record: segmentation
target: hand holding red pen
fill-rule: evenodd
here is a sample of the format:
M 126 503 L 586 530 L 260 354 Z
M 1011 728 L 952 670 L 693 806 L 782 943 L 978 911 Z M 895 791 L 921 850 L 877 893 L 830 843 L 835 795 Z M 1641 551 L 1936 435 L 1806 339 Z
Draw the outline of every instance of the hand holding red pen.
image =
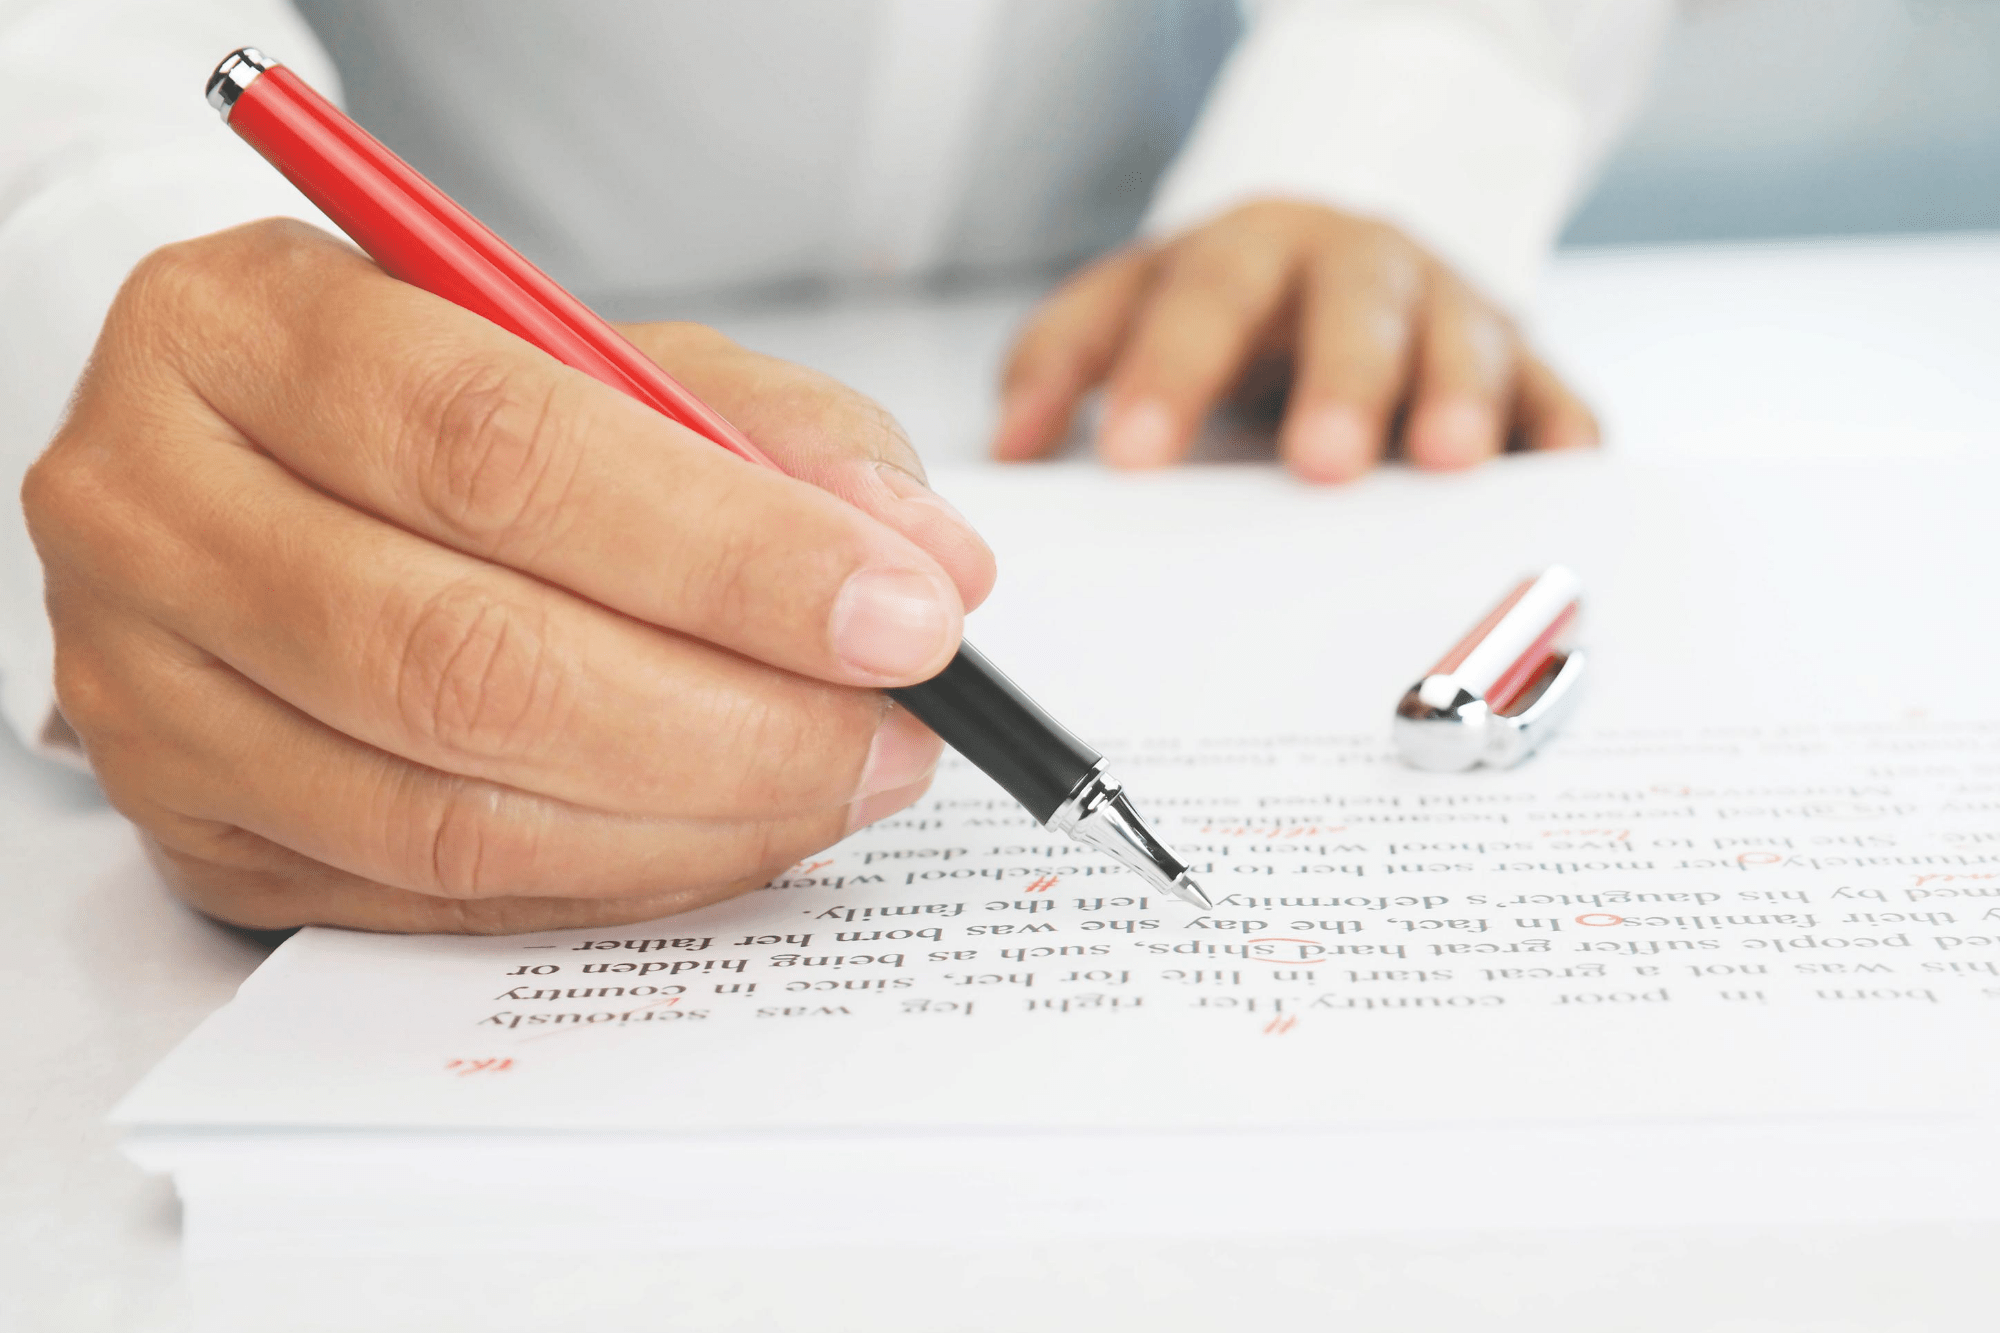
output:
M 68 420 L 23 493 L 48 580 L 61 706 L 113 800 L 140 825 L 170 879 L 197 907 L 250 926 L 327 922 L 391 930 L 518 930 L 660 916 L 750 885 L 920 794 L 938 742 L 875 691 L 931 676 L 956 648 L 962 615 L 991 585 L 991 556 L 970 529 L 922 486 L 913 453 L 879 408 L 819 376 L 753 355 L 689 325 L 626 330 L 793 474 L 747 468 L 699 437 L 448 303 L 395 282 L 333 238 L 295 224 L 266 223 L 168 249 L 142 265 L 119 298 Z M 576 896 L 531 896 L 555 884 Z

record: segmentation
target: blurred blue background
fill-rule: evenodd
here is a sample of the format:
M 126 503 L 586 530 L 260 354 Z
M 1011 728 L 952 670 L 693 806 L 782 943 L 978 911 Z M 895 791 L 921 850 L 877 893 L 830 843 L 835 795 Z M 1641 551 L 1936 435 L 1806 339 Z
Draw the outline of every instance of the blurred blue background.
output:
M 2000 0 L 1684 0 L 1684 17 L 1658 65 L 1648 101 L 1564 237 L 1569 246 L 1760 237 L 2000 228 Z

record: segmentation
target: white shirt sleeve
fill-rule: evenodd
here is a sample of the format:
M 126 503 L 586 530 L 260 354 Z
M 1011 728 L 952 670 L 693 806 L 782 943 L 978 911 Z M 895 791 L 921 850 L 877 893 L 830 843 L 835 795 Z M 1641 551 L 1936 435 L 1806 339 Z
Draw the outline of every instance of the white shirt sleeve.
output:
M 225 128 L 203 99 L 204 80 L 217 62 L 237 45 L 257 45 L 331 95 L 337 95 L 336 73 L 311 32 L 283 0 L 0 0 L 0 229 L 0 475 L 8 494 L 0 516 L 0 716 L 27 744 L 53 757 L 75 759 L 53 708 L 53 645 L 42 603 L 42 576 L 17 500 L 21 478 L 54 431 L 119 284 L 137 260 L 158 246 L 265 216 L 288 215 L 326 223 L 296 191 Z
M 1151 236 L 1171 235 L 1254 198 L 1284 197 L 1320 202 L 1390 221 L 1424 244 L 1499 304 L 1518 311 L 1530 297 L 1555 238 L 1601 157 L 1640 100 L 1646 75 L 1672 18 L 1673 0 L 1267 0 L 1248 4 L 1250 27 L 1221 74 L 1191 138 L 1158 187 L 1144 230 Z

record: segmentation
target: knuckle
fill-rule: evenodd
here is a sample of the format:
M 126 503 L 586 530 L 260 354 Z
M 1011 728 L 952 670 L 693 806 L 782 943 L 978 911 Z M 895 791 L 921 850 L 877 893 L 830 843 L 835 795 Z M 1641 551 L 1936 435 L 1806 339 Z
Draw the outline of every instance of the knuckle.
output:
M 453 758 L 494 759 L 519 754 L 541 737 L 556 734 L 563 725 L 572 693 L 568 675 L 550 640 L 545 614 L 532 607 L 500 601 L 474 587 L 452 586 L 426 599 L 416 610 L 402 636 L 391 685 L 397 713 L 404 727 L 424 744 Z
M 97 654 L 59 634 L 57 639 L 53 675 L 56 709 L 87 750 L 94 768 L 119 759 L 131 747 L 125 743 L 141 733 L 133 714 L 130 692 L 111 665 Z
M 319 228 L 293 218 L 272 217 L 245 223 L 207 237 L 217 255 L 226 257 L 234 267 L 247 263 L 260 268 L 306 268 L 315 275 L 329 261 L 359 268 L 366 262 Z
M 209 795 L 191 780 L 186 754 L 102 695 L 79 703 L 80 696 L 74 694 L 57 708 L 77 738 L 95 780 L 108 803 L 141 829 L 156 831 L 177 820 L 184 822 L 192 817 L 177 813 L 179 807 L 199 807 Z
M 223 923 L 254 930 L 289 929 L 313 923 L 377 927 L 383 924 L 351 911 L 329 911 L 324 888 L 347 878 L 335 870 L 241 828 L 217 821 L 168 817 L 149 824 L 140 820 L 145 851 L 169 887 L 194 909 Z
M 192 295 L 206 286 L 213 271 L 212 254 L 215 240 L 206 237 L 164 245 L 148 253 L 133 267 L 114 300 L 111 315 L 113 322 L 125 317 L 170 316 L 186 308 Z
M 1170 277 L 1176 285 L 1221 293 L 1237 286 L 1244 263 L 1243 253 L 1234 247 L 1217 244 L 1202 244 L 1185 246 L 1174 255 L 1170 267 Z
M 785 367 L 782 361 L 750 350 L 717 329 L 690 321 L 660 321 L 617 325 L 616 327 L 648 357 L 706 396 L 729 383 L 760 383 L 769 379 L 773 370 Z
M 1322 286 L 1400 307 L 1413 305 L 1426 288 L 1426 262 L 1424 254 L 1392 225 L 1373 218 L 1344 219 L 1324 235 L 1315 258 L 1316 276 Z
M 696 322 L 669 320 L 635 326 L 649 342 L 668 355 L 675 353 L 696 356 L 735 356 L 752 355 L 739 343 L 713 327 Z
M 1445 345 L 1438 353 L 1439 359 L 1452 363 L 1452 374 L 1489 395 L 1499 395 L 1512 381 L 1515 374 L 1515 341 L 1511 325 L 1502 317 L 1484 306 L 1472 305 L 1461 310 L 1457 319 L 1435 330 L 1435 340 Z
M 323 294 L 334 270 L 365 271 L 365 261 L 317 229 L 295 220 L 273 218 L 162 246 L 142 257 L 125 278 L 111 304 L 84 383 L 87 390 L 98 376 L 132 372 L 137 367 L 168 365 L 195 377 L 233 373 L 243 361 L 271 356 L 289 337 L 271 313 L 299 296 Z
M 1367 217 L 1352 220 L 1336 230 L 1337 234 L 1358 253 L 1382 261 L 1416 256 L 1420 253 L 1404 232 L 1392 224 L 1379 218 Z
M 107 383 L 129 383 L 148 368 L 179 367 L 187 360 L 192 332 L 204 324 L 204 306 L 213 290 L 208 237 L 164 246 L 147 254 L 129 271 L 112 300 L 71 408 L 72 414 Z
M 160 505 L 158 487 L 147 484 L 144 459 L 135 467 L 127 454 L 132 437 L 115 429 L 65 427 L 64 435 L 25 472 L 19 496 L 25 529 L 42 566 L 45 608 L 61 641 L 67 614 L 111 603 L 129 603 L 134 592 L 174 597 L 187 588 L 173 563 L 161 564 L 162 526 L 181 517 Z
M 1187 246 L 1174 254 L 1168 279 L 1170 286 L 1196 298 L 1218 316 L 1236 325 L 1263 319 L 1271 289 L 1290 265 L 1290 256 L 1280 248 L 1262 245 L 1240 246 L 1205 244 Z
M 70 725 L 81 734 L 93 729 L 91 724 L 107 711 L 109 688 L 103 673 L 90 664 L 85 655 L 59 646 L 54 665 L 53 680 L 56 705 Z
M 70 534 L 94 527 L 96 518 L 108 511 L 105 480 L 84 454 L 58 446 L 46 451 L 25 473 L 19 495 L 30 535 L 45 558 Z
M 158 247 L 142 257 L 132 269 L 113 302 L 111 321 L 137 317 L 156 329 L 171 330 L 190 313 L 210 304 L 218 291 L 240 291 L 247 283 L 296 275 L 302 267 L 318 267 L 330 253 L 339 253 L 323 232 L 292 219 L 270 218 Z
M 248 929 L 288 927 L 305 923 L 288 918 L 273 919 L 268 900 L 281 895 L 259 890 L 261 885 L 246 885 L 240 868 L 215 861 L 204 838 L 193 839 L 195 846 L 182 845 L 190 841 L 185 836 L 167 837 L 136 818 L 142 831 L 144 850 L 170 889 L 191 907 L 214 919 Z
M 424 507 L 444 526 L 451 538 L 484 552 L 531 554 L 533 549 L 555 539 L 576 469 L 561 426 L 564 403 L 559 385 L 549 384 L 528 393 L 500 367 L 479 360 L 460 360 L 423 374 L 412 397 L 413 409 L 408 419 L 413 436 L 401 452 L 420 461 L 414 473 Z
M 1274 239 L 1288 239 L 1326 214 L 1324 208 L 1296 200 L 1277 198 L 1251 200 L 1239 206 L 1217 220 L 1221 228 L 1245 235 Z

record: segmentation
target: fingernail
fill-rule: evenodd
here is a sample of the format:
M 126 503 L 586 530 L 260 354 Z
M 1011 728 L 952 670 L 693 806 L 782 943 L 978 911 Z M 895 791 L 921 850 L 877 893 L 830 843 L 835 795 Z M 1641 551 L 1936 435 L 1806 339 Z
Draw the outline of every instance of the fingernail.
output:
M 1171 459 L 1176 431 L 1175 419 L 1164 403 L 1148 398 L 1116 405 L 1108 415 L 1100 434 L 1099 447 L 1103 459 L 1113 466 L 1134 468 L 1160 466 Z
M 1367 468 L 1374 443 L 1367 423 L 1357 410 L 1340 404 L 1314 408 L 1302 418 L 1294 432 L 1291 459 L 1294 470 L 1307 480 L 1325 482 L 1344 481 L 1360 475 Z
M 1495 453 L 1500 446 L 1498 417 L 1491 407 L 1475 400 L 1441 400 L 1424 405 L 1413 416 L 1408 429 L 1408 455 L 1420 467 L 1446 469 L 1469 466 Z
M 886 792 L 899 790 L 921 779 L 933 770 L 942 751 L 942 741 L 904 708 L 891 707 L 886 712 L 874 738 L 856 790 L 855 800 L 859 802 Z
M 942 578 L 911 571 L 865 569 L 850 576 L 837 597 L 829 623 L 833 651 L 855 671 L 879 677 L 912 679 L 942 658 L 959 626 L 955 594 Z
M 846 833 L 850 834 L 863 827 L 906 808 L 920 798 L 928 788 L 930 780 L 926 775 L 910 785 L 858 800 L 849 806 Z

